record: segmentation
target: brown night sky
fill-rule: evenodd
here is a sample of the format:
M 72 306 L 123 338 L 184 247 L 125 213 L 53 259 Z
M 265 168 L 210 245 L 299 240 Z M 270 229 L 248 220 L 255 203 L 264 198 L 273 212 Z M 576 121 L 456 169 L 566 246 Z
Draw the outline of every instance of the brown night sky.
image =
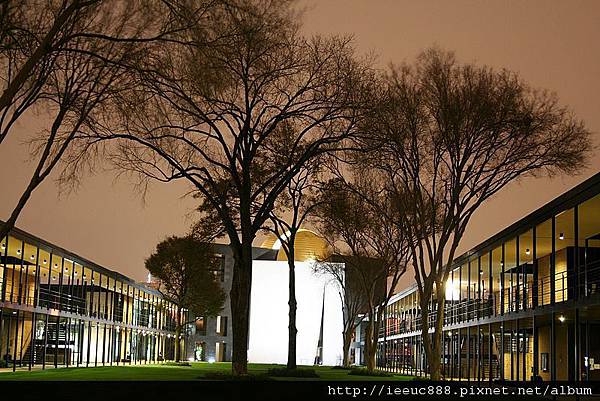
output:
M 420 1 L 314 0 L 306 2 L 309 6 L 305 19 L 306 33 L 339 34 L 353 34 L 359 52 L 375 51 L 380 63 L 411 61 L 423 48 L 436 44 L 443 48 L 455 51 L 459 59 L 517 71 L 530 85 L 556 91 L 564 105 L 569 105 L 595 135 L 596 146 L 600 142 L 600 1 Z M 132 192 L 131 183 L 124 179 L 114 182 L 114 174 L 104 173 L 87 179 L 76 193 L 59 195 L 56 185 L 50 179 L 37 190 L 18 221 L 17 226 L 100 264 L 140 280 L 146 278 L 143 262 L 158 242 L 167 235 L 184 233 L 192 222 L 189 215 L 195 205 L 192 199 L 182 197 L 187 188 L 185 184 L 154 184 L 144 205 L 139 195 Z M 580 176 L 522 180 L 510 186 L 480 209 L 472 222 L 460 249 L 464 251 L 517 220 L 600 170 L 600 158 L 597 152 Z M 20 124 L 0 150 L 0 219 L 7 219 L 33 167 L 28 161 L 28 148 L 22 144 L 23 139 L 38 127 L 45 116 L 32 114 Z M 413 277 L 408 273 L 405 282 Z

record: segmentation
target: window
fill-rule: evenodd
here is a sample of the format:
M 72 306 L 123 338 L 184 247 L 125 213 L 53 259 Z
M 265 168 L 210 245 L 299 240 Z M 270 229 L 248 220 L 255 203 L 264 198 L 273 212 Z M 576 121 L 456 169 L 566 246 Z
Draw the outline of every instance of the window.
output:
M 538 305 L 548 305 L 551 301 L 551 280 L 550 276 L 551 270 L 552 240 L 552 220 L 549 219 L 536 227 L 536 252 L 535 256 L 537 265 L 538 277 L 537 288 Z
M 499 315 L 503 311 L 501 310 L 502 290 L 503 292 L 502 283 L 502 278 L 503 262 L 502 258 L 503 254 L 502 246 L 501 245 L 492 250 L 492 286 L 491 290 L 493 294 L 493 302 L 495 314 Z
M 527 308 L 531 308 L 533 304 L 533 274 L 534 270 L 533 259 L 533 230 L 529 230 L 519 236 L 519 254 L 518 254 L 520 282 L 522 295 L 521 301 Z
M 556 215 L 555 222 L 555 302 L 561 302 L 569 299 L 569 288 L 568 281 L 571 281 L 573 277 L 572 273 L 574 270 L 574 247 L 575 243 L 574 222 L 574 209 L 569 209 Z
M 204 317 L 199 317 L 195 320 L 195 324 L 196 334 L 204 336 L 205 334 L 206 336 L 206 321 Z
M 217 335 L 226 336 L 227 334 L 227 317 L 225 316 L 217 316 L 216 333 Z
M 582 290 L 582 294 L 592 294 L 600 291 L 600 212 L 600 194 L 590 199 L 579 205 L 578 210 L 578 222 L 579 262 L 579 280 Z
M 504 278 L 504 313 L 515 311 L 517 310 L 518 298 L 518 282 L 517 284 L 518 276 L 518 272 L 516 256 L 516 239 L 514 238 L 504 243 L 504 256 L 503 260 Z

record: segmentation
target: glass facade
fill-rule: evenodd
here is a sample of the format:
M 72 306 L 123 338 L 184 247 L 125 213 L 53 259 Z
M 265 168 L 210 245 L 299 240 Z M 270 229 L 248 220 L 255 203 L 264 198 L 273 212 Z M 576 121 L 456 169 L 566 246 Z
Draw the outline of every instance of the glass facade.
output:
M 43 368 L 65 366 L 91 366 L 148 363 L 174 358 L 176 308 L 161 297 L 159 292 L 119 274 L 101 267 L 15 229 L 9 236 L 0 241 L 0 366 L 16 368 L 39 366 Z
M 446 285 L 444 331 L 441 361 L 443 376 L 448 379 L 467 380 L 600 380 L 600 341 L 593 334 L 600 326 L 600 175 L 595 176 L 486 241 L 457 259 Z M 385 337 L 380 339 L 378 365 L 381 369 L 408 374 L 427 375 L 427 363 L 420 345 L 421 311 L 416 302 L 417 292 L 414 287 L 395 296 L 387 306 Z

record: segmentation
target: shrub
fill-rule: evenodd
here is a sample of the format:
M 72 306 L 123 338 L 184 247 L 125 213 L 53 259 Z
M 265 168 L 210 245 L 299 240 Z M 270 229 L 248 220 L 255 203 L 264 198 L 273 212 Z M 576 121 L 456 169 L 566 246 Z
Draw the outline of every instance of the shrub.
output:
M 373 372 L 369 372 L 366 368 L 352 368 L 349 373 L 349 375 L 368 376 L 389 377 L 393 376 L 392 374 L 381 370 L 374 370 Z
M 166 362 L 162 365 L 169 366 L 185 366 L 189 367 L 192 365 L 188 362 Z
M 209 372 L 202 376 L 198 377 L 198 379 L 218 380 L 225 381 L 264 381 L 273 380 L 264 374 L 257 375 L 251 374 L 239 376 L 233 375 L 232 373 L 216 372 Z
M 331 367 L 331 369 L 338 370 L 351 370 L 355 368 L 356 367 L 348 366 L 350 367 L 338 366 L 335 366 Z
M 290 369 L 283 367 L 285 368 L 272 368 L 268 370 L 268 375 L 275 377 L 290 377 L 311 378 L 317 378 L 319 377 L 315 370 L 311 368 L 302 368 Z

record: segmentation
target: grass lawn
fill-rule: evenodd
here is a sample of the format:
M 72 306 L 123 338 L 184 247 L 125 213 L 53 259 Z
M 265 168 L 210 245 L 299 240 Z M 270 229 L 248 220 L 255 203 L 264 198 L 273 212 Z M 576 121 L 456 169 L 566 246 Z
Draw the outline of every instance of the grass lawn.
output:
M 173 381 L 206 380 L 205 374 L 209 372 L 227 374 L 231 372 L 231 363 L 213 363 L 195 362 L 188 366 L 145 365 L 135 366 L 123 366 L 76 368 L 65 368 L 29 371 L 0 372 L 0 381 L 12 380 L 33 381 L 43 380 L 48 381 L 155 381 Z M 392 380 L 409 380 L 413 377 L 396 375 L 389 377 L 362 376 L 348 375 L 349 370 L 333 369 L 329 367 L 314 367 L 320 379 L 292 378 L 285 378 L 275 377 L 274 380 L 316 380 L 339 381 L 369 381 Z M 249 364 L 249 374 L 254 375 L 266 374 L 269 369 L 283 365 L 259 364 Z

